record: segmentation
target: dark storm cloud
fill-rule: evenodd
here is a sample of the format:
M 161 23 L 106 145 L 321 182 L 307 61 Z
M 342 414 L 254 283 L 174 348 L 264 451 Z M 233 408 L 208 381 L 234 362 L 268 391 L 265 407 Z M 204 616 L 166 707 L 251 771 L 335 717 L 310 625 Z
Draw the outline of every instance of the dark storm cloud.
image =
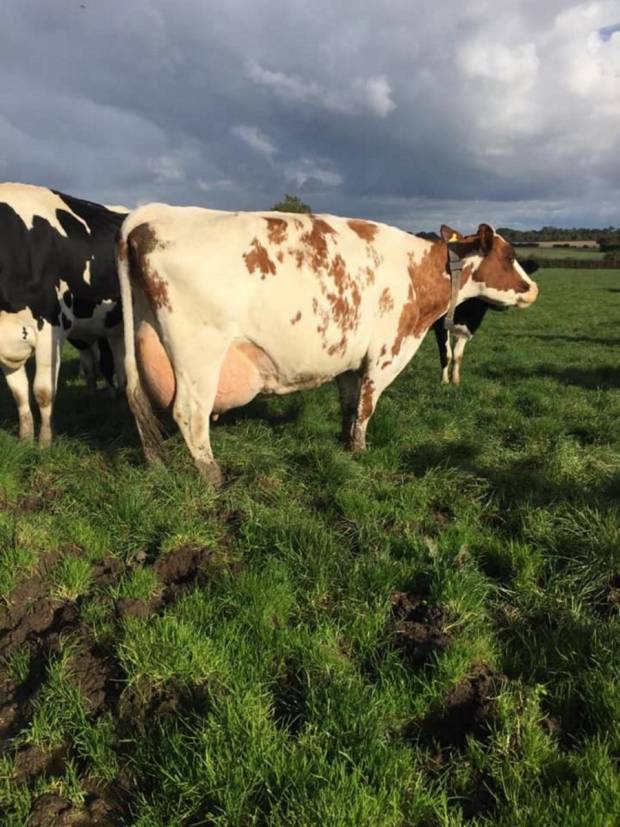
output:
M 617 147 L 620 51 L 620 3 L 541 3 L 524 0 L 501 12 L 487 0 L 429 5 L 391 0 L 364 11 L 353 0 L 277 3 L 272 0 L 173 3 L 168 0 L 54 0 L 8 0 L 3 7 L 0 46 L 3 96 L 0 117 L 0 170 L 3 178 L 46 184 L 97 200 L 130 205 L 151 199 L 228 208 L 266 208 L 286 191 L 300 193 L 315 209 L 376 218 L 427 229 L 442 220 L 470 226 L 483 219 L 496 223 L 619 223 Z

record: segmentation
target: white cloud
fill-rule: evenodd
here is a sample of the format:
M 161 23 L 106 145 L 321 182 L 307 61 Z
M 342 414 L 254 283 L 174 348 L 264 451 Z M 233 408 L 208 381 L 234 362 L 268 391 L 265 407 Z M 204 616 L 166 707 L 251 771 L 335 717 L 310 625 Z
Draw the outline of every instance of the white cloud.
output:
M 395 109 L 396 105 L 392 98 L 392 90 L 389 82 L 385 76 L 355 77 L 346 82 L 340 82 L 332 88 L 312 80 L 306 80 L 297 75 L 267 69 L 252 60 L 247 67 L 247 76 L 255 83 L 268 89 L 277 96 L 291 102 L 306 103 L 338 113 L 347 114 L 369 113 L 384 118 Z
M 366 96 L 369 108 L 373 111 L 380 117 L 385 117 L 397 107 L 392 98 L 392 90 L 388 81 L 384 76 L 369 78 L 369 79 L 362 83 L 362 88 L 363 92 Z
M 298 161 L 285 165 L 283 169 L 286 179 L 295 183 L 299 187 L 303 187 L 308 181 L 316 182 L 327 187 L 335 187 L 341 184 L 343 180 L 342 176 L 333 170 L 319 164 L 319 162 L 307 158 L 303 158 Z
M 163 155 L 156 158 L 152 158 L 147 161 L 148 167 L 154 175 L 156 181 L 160 183 L 169 183 L 182 181 L 185 177 L 185 173 L 179 160 L 169 155 Z
M 494 42 L 473 41 L 462 48 L 459 56 L 461 66 L 466 75 L 473 78 L 477 77 L 499 82 L 522 85 L 530 85 L 536 77 L 539 67 L 539 61 L 535 44 L 530 42 L 515 46 Z
M 234 191 L 238 187 L 232 179 L 222 179 L 211 181 L 199 178 L 196 183 L 197 187 L 201 192 L 222 191 Z
M 232 134 L 239 138 L 256 151 L 270 157 L 277 153 L 277 148 L 273 142 L 256 126 L 236 125 L 231 130 Z

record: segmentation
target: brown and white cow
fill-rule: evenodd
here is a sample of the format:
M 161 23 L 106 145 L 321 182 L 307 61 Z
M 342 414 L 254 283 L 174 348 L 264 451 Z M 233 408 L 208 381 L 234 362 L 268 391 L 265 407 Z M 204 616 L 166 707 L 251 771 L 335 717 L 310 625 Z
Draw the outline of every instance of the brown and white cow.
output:
M 481 224 L 476 235 L 462 236 L 444 225 L 440 241 L 429 242 L 387 225 L 326 215 L 290 215 L 279 213 L 234 213 L 150 203 L 135 210 L 123 222 L 118 241 L 118 268 L 125 322 L 127 393 L 148 459 L 157 458 L 161 445 L 160 432 L 137 371 L 136 353 L 151 398 L 171 409 L 198 468 L 215 484 L 222 478 L 210 447 L 209 416 L 247 403 L 258 394 L 282 394 L 336 380 L 341 397 L 343 436 L 353 450 L 365 449 L 366 428 L 381 394 L 410 361 L 430 327 L 448 308 L 451 292 L 447 269 L 447 239 L 462 261 L 458 302 L 480 295 L 498 305 L 528 307 L 536 298 L 539 290 L 515 260 L 513 249 L 488 225 Z

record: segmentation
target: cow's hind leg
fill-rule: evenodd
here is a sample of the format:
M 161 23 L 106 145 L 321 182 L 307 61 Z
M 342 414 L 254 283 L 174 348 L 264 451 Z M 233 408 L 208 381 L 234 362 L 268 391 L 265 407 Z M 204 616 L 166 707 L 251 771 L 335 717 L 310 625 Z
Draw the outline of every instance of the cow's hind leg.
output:
M 336 381 L 340 397 L 342 421 L 341 440 L 346 445 L 350 445 L 353 438 L 353 428 L 356 417 L 360 393 L 360 389 L 362 378 L 360 373 L 355 371 L 348 371 L 336 377 Z
M 360 452 L 366 450 L 366 432 L 368 424 L 381 394 L 394 378 L 393 372 L 386 376 L 387 371 L 382 371 L 374 369 L 362 373 L 360 380 L 360 388 L 358 396 L 355 420 L 352 427 L 351 439 L 349 447 L 353 452 Z M 373 364 L 373 360 L 369 360 L 369 364 Z
M 17 407 L 19 420 L 19 439 L 28 441 L 32 440 L 34 435 L 34 428 L 32 412 L 30 407 L 29 390 L 29 382 L 26 370 L 25 364 L 16 369 L 11 369 L 3 365 L 2 368 L 4 375 Z
M 217 487 L 223 483 L 223 475 L 212 453 L 209 430 L 210 418 L 217 392 L 221 368 L 228 348 L 229 341 L 216 331 L 204 331 L 192 344 L 191 350 L 183 354 L 175 353 L 173 358 L 176 381 L 176 391 L 173 407 L 173 416 L 179 427 L 196 465 L 201 474 L 213 485 Z

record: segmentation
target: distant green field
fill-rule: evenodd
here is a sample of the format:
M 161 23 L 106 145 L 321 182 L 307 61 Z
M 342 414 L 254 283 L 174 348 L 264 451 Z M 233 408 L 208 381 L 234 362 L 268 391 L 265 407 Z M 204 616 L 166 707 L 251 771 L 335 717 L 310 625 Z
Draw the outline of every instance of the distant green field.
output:
M 620 823 L 620 287 L 617 271 L 546 270 L 539 273 L 540 299 L 528 310 L 491 314 L 466 351 L 461 388 L 442 387 L 434 340 L 430 336 L 403 375 L 384 393 L 368 431 L 369 451 L 356 457 L 340 449 L 337 394 L 334 386 L 259 402 L 221 418 L 213 430 L 214 450 L 228 479 L 216 494 L 197 477 L 179 433 L 168 440 L 169 460 L 164 468 L 147 468 L 125 402 L 91 397 L 76 375 L 76 360 L 66 362 L 58 401 L 57 440 L 48 452 L 16 441 L 16 416 L 6 388 L 0 388 L 0 769 L 1 825 L 110 823 L 155 827 L 226 826 L 323 827 L 464 827 L 612 827 Z
M 565 259 L 569 258 L 602 260 L 604 256 L 602 252 L 595 250 L 571 247 L 563 247 L 556 248 L 529 246 L 521 246 L 517 245 L 515 248 L 518 255 L 523 258 L 531 256 L 537 257 Z

